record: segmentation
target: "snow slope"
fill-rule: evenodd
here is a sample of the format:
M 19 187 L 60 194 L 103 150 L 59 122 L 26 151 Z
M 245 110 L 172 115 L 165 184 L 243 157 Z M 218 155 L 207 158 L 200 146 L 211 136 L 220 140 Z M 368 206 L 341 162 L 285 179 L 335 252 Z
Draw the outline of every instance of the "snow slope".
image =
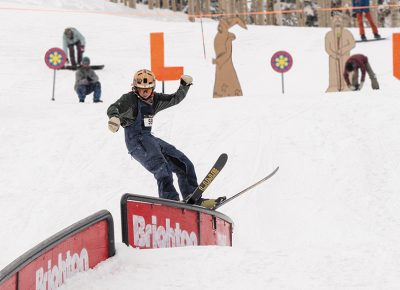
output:
M 0 1 L 0 28 L 0 56 L 0 191 L 1 243 L 0 269 L 24 252 L 56 232 L 101 209 L 107 209 L 113 214 L 117 241 L 117 255 L 95 269 L 72 278 L 62 289 L 132 289 L 132 285 L 139 289 L 396 289 L 400 283 L 400 169 L 400 113 L 399 82 L 392 75 L 392 40 L 358 44 L 352 52 L 368 55 L 382 89 L 373 92 L 368 79 L 362 92 L 325 93 L 328 83 L 328 58 L 324 48 L 324 38 L 327 28 L 303 28 L 251 26 L 246 30 L 236 26 L 230 30 L 236 34 L 233 51 L 234 62 L 244 93 L 243 97 L 213 99 L 214 67 L 210 62 L 214 55 L 213 42 L 218 23 L 204 20 L 206 58 L 204 58 L 200 23 L 186 23 L 184 14 L 158 10 L 150 12 L 143 6 L 135 10 L 99 0 L 15 1 Z M 273 179 L 220 210 L 235 220 L 233 248 L 205 247 L 133 251 L 121 243 L 119 201 L 123 192 L 158 196 L 154 177 L 127 155 L 122 131 L 114 135 L 107 130 L 106 107 L 129 90 L 133 73 L 140 68 L 149 67 L 149 32 L 165 32 L 166 66 L 184 66 L 185 73 L 194 76 L 194 85 L 182 103 L 157 115 L 153 129 L 154 134 L 174 144 L 191 158 L 201 179 L 221 151 L 229 154 L 228 165 L 208 190 L 208 196 L 230 195 L 258 180 L 279 165 L 281 169 Z M 74 76 L 70 71 L 57 71 L 55 102 L 51 102 L 53 72 L 44 64 L 43 56 L 50 47 L 61 47 L 62 32 L 67 25 L 77 27 L 87 39 L 86 53 L 94 64 L 106 64 L 105 70 L 98 72 L 103 88 L 103 104 L 79 103 L 73 90 Z M 278 50 L 288 50 L 294 57 L 294 66 L 285 76 L 285 94 L 281 93 L 281 78 L 269 65 L 270 56 Z M 175 81 L 166 83 L 166 92 L 173 92 L 179 84 Z M 381 34 L 390 37 L 398 29 L 380 29 Z

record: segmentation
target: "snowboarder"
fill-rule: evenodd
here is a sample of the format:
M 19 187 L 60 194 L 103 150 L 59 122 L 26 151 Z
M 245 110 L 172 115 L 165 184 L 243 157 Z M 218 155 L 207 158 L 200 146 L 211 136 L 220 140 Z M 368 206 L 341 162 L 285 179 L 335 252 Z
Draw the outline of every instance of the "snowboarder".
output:
M 371 80 L 372 89 L 379 89 L 379 84 L 377 80 L 376 76 L 372 69 L 370 65 L 367 57 L 361 54 L 352 55 L 346 62 L 344 74 L 344 78 L 348 87 L 352 90 L 361 90 L 363 86 L 365 81 L 366 74 L 367 72 Z M 361 82 L 359 82 L 358 74 L 359 74 L 358 70 L 361 70 Z M 352 79 L 350 83 L 349 76 L 350 73 L 352 73 Z
M 353 12 L 354 12 L 358 22 L 360 36 L 362 41 L 367 41 L 367 39 L 365 35 L 365 31 L 363 21 L 363 14 L 365 14 L 365 18 L 366 17 L 373 32 L 375 40 L 376 39 L 380 39 L 381 37 L 378 32 L 377 26 L 375 24 L 372 18 L 369 7 L 371 1 L 367 0 L 352 0 L 352 6 L 355 7 L 361 7 L 359 8 L 353 8 Z
M 82 60 L 82 56 L 85 50 L 85 39 L 83 35 L 75 28 L 71 27 L 64 29 L 63 38 L 63 49 L 67 56 L 69 51 L 69 58 L 67 58 L 67 63 L 70 61 L 73 69 L 77 67 L 77 65 L 80 65 Z M 77 59 L 76 61 L 75 54 L 75 47 L 76 45 L 77 55 Z
M 122 126 L 125 132 L 125 141 L 129 154 L 154 175 L 157 181 L 159 197 L 179 201 L 179 195 L 173 184 L 173 173 L 177 174 L 179 188 L 183 199 L 190 195 L 198 185 L 197 179 L 194 167 L 192 163 L 185 154 L 178 150 L 172 145 L 161 139 L 151 134 L 154 115 L 163 110 L 180 103 L 185 97 L 192 83 L 192 77 L 185 75 L 181 76 L 179 89 L 174 93 L 170 94 L 158 93 L 154 91 L 156 83 L 155 74 L 147 69 L 143 69 L 136 72 L 134 76 L 131 91 L 123 95 L 114 103 L 109 106 L 107 113 L 109 118 L 108 125 L 111 132 L 115 133 Z M 206 199 L 200 198 L 194 203 L 211 208 L 216 204 L 213 199 Z
M 84 103 L 87 95 L 91 94 L 93 91 L 93 103 L 102 103 L 101 96 L 101 85 L 98 77 L 94 70 L 90 68 L 90 57 L 83 57 L 82 64 L 76 72 L 76 80 L 74 88 L 77 93 L 79 98 L 79 102 Z

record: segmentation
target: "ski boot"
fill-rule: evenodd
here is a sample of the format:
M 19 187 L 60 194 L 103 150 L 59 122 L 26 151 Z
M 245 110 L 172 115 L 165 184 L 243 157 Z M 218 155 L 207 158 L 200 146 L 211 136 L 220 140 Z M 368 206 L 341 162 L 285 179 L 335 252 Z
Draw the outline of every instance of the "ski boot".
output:
M 362 34 L 360 35 L 361 37 L 362 42 L 363 41 L 367 41 L 367 39 L 365 35 L 366 34 Z
M 381 37 L 379 33 L 374 33 L 374 38 L 377 39 L 381 39 Z
M 213 209 L 214 207 L 218 205 L 225 200 L 227 199 L 225 198 L 227 197 L 223 196 L 216 199 L 208 199 L 200 198 L 196 203 L 196 204 L 209 209 Z

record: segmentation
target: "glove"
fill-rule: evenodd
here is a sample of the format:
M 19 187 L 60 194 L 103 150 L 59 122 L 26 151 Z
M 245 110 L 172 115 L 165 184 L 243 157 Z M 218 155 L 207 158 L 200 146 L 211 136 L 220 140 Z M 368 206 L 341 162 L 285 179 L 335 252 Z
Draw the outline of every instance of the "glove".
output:
M 69 59 L 67 57 L 66 59 L 66 63 L 69 63 Z
M 188 86 L 192 85 L 193 78 L 191 76 L 187 75 L 182 75 L 181 78 L 181 85 Z
M 361 90 L 364 84 L 364 81 L 362 81 L 359 86 L 358 90 Z
M 115 117 L 111 117 L 108 122 L 108 127 L 111 132 L 115 133 L 119 130 L 120 124 L 120 120 L 119 118 L 114 116 Z
M 92 78 L 88 77 L 87 78 L 88 82 L 92 82 L 94 80 Z
M 81 46 L 81 52 L 83 53 L 85 50 L 85 46 Z
M 86 79 L 82 79 L 80 82 L 81 85 L 88 85 L 89 83 L 90 82 Z

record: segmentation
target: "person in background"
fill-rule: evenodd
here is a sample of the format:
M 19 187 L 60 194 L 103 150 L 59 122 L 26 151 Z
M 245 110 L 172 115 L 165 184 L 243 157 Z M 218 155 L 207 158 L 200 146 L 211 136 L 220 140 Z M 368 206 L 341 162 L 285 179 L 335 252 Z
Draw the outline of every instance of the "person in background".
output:
M 349 57 L 345 64 L 344 78 L 348 87 L 352 90 L 361 90 L 364 84 L 367 72 L 371 80 L 372 89 L 376 90 L 379 89 L 379 84 L 377 80 L 376 76 L 372 69 L 366 56 L 361 54 L 356 54 Z M 361 72 L 361 78 L 359 83 L 359 69 Z M 349 77 L 349 76 L 350 72 L 352 74 L 351 83 Z
M 380 39 L 381 37 L 378 32 L 377 26 L 375 24 L 372 18 L 369 7 L 370 5 L 370 1 L 368 0 L 352 0 L 353 12 L 354 12 L 358 22 L 360 36 L 362 41 L 367 41 L 367 39 L 365 35 L 365 32 L 363 20 L 363 16 L 365 13 L 365 16 L 368 21 L 371 28 L 373 32 L 375 40 L 376 39 Z
M 124 129 L 125 137 L 125 141 L 129 154 L 145 168 L 152 173 L 157 181 L 159 197 L 161 198 L 179 201 L 180 197 L 173 183 L 173 173 L 177 175 L 179 188 L 183 199 L 189 196 L 197 188 L 198 184 L 194 166 L 187 156 L 172 145 L 161 139 L 154 136 L 151 131 L 152 130 L 153 118 L 157 113 L 181 102 L 186 96 L 192 83 L 192 77 L 183 74 L 180 79 L 180 85 L 176 92 L 172 94 L 155 93 L 156 78 L 153 72 L 147 69 L 143 69 L 136 72 L 134 76 L 131 91 L 123 95 L 114 103 L 109 106 L 107 113 L 109 119 L 108 126 L 110 131 L 114 133 L 118 131 L 121 125 Z M 202 206 L 211 208 L 216 204 L 216 200 L 200 198 L 194 203 Z
M 102 102 L 101 97 L 101 85 L 98 77 L 94 70 L 90 68 L 90 58 L 85 56 L 82 61 L 82 65 L 80 67 L 76 72 L 76 80 L 74 89 L 77 93 L 79 98 L 79 102 L 84 103 L 87 95 L 91 94 L 93 91 L 93 102 L 96 103 Z
M 83 54 L 85 50 L 85 39 L 83 35 L 76 29 L 72 27 L 71 27 L 64 29 L 63 38 L 63 49 L 66 54 L 70 56 L 67 59 L 67 63 L 70 62 L 72 67 L 72 68 L 76 68 L 77 66 L 81 64 Z M 75 57 L 75 48 L 76 46 L 77 54 L 77 60 Z

